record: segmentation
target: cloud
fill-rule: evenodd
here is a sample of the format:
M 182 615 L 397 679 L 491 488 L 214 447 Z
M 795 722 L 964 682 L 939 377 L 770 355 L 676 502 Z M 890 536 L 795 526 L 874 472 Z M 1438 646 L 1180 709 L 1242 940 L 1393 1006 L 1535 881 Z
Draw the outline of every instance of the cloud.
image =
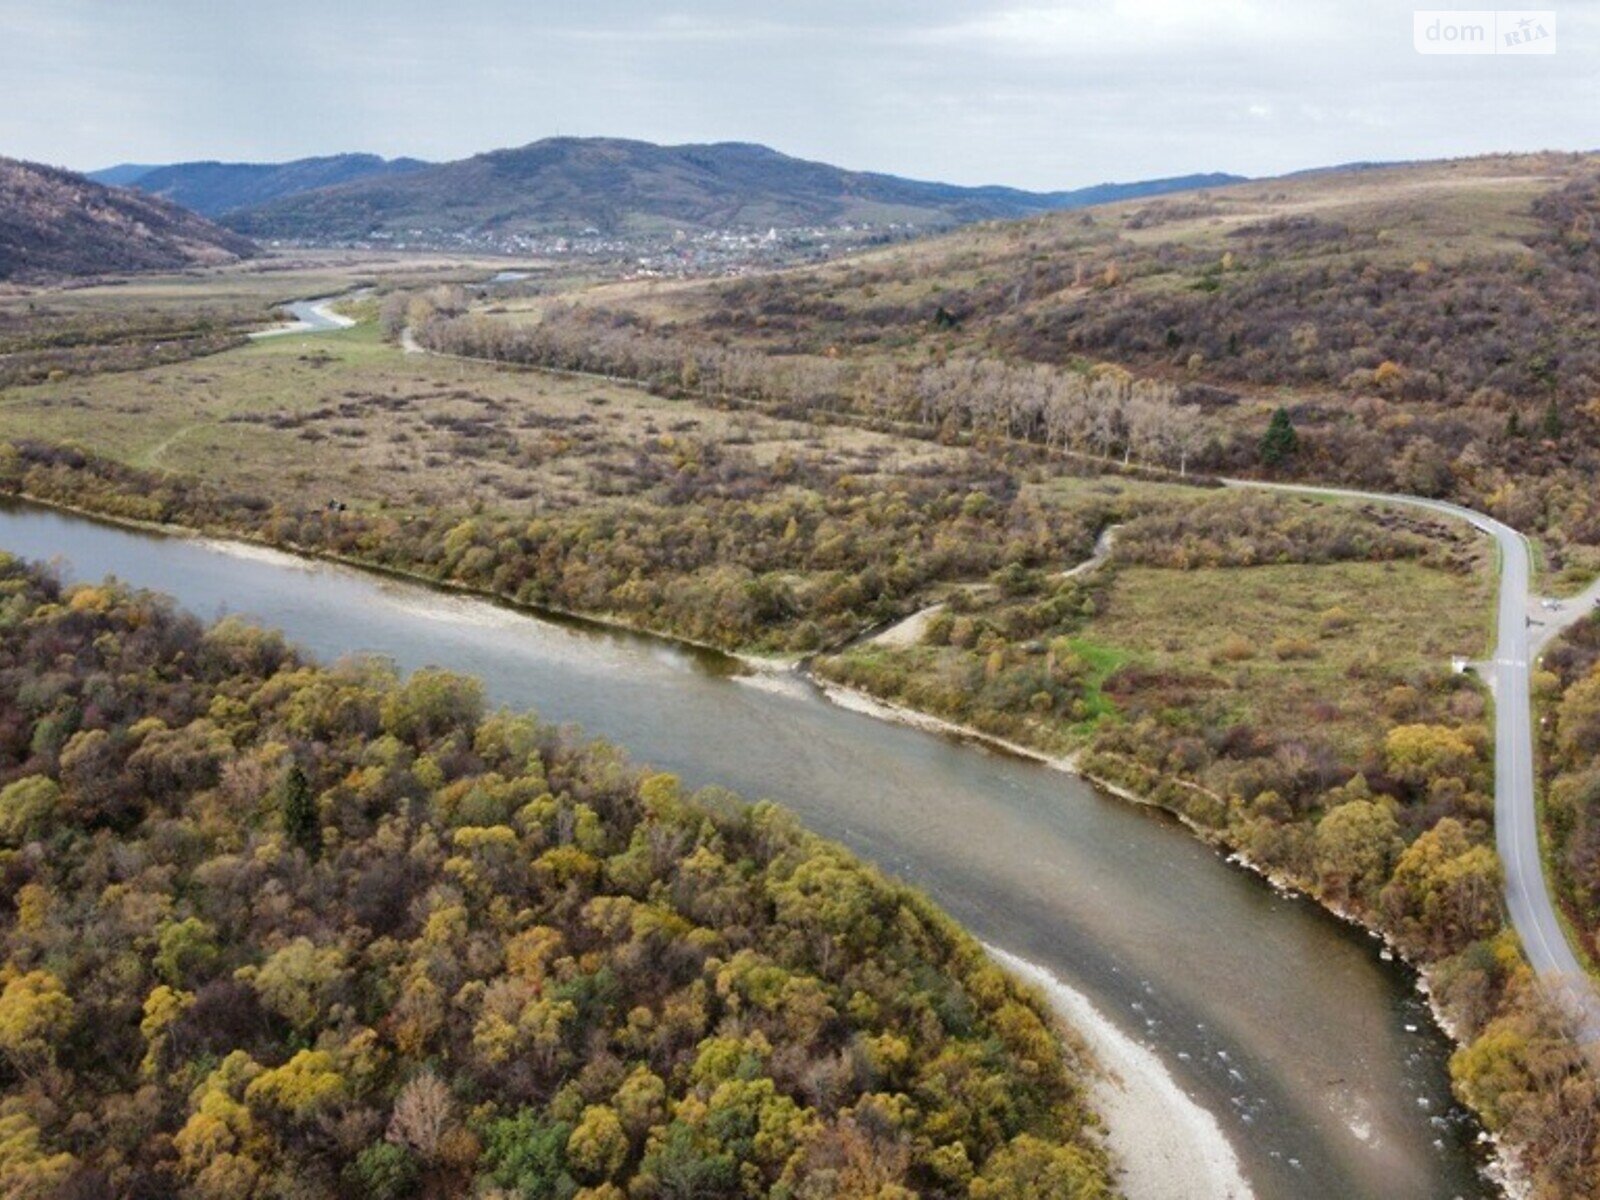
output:
M 121 160 L 280 159 L 352 149 L 446 159 L 559 133 L 627 136 L 665 142 L 747 140 L 850 167 L 956 181 L 1050 188 L 1219 168 L 1259 175 L 1353 159 L 1430 157 L 1498 149 L 1591 146 L 1600 98 L 1600 3 L 1561 8 L 1559 55 L 1545 59 L 1422 57 L 1411 50 L 1411 5 L 1304 0 L 872 0 L 796 0 L 781 6 L 726 0 L 488 0 L 447 7 L 432 0 L 277 0 L 270 6 L 219 4 L 212 0 L 0 0 L 0 72 L 11 100 L 0 112 L 0 152 L 89 168 Z
M 1274 47 L 1280 51 L 1329 38 L 1340 32 L 1327 9 L 1319 3 L 1267 3 L 1260 0 L 1212 0 L 1204 4 L 1175 0 L 1080 0 L 1076 3 L 995 8 L 926 32 L 925 40 L 933 44 L 974 45 L 992 52 L 1028 58 L 1115 58 L 1129 60 L 1175 52 L 1194 54 L 1218 53 L 1232 57 L 1242 49 Z

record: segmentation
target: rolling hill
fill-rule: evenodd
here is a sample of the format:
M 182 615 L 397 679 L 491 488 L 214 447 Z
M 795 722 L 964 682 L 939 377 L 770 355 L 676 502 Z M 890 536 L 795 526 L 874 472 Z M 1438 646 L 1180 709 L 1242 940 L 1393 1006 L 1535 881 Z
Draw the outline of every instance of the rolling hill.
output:
M 231 262 L 255 253 L 251 241 L 169 202 L 125 189 L 107 187 L 69 171 L 0 157 L 0 280 L 32 283 L 67 277 L 154 270 L 169 270 Z
M 202 215 L 215 218 L 235 210 L 264 204 L 287 196 L 364 179 L 399 175 L 426 167 L 427 163 L 411 158 L 385 159 L 376 155 L 351 153 L 272 164 L 205 161 L 156 166 L 125 164 L 90 173 L 92 180 L 116 186 L 133 186 L 146 193 L 162 197 Z
M 1600 218 L 1600 155 L 1540 154 L 1377 166 L 1362 164 L 1163 197 L 964 229 L 777 276 L 703 284 L 674 293 L 679 323 L 710 325 L 785 353 L 918 342 L 1058 366 L 1097 360 L 1228 388 L 1364 390 L 1380 364 L 1392 362 L 1377 391 L 1394 398 L 1453 403 L 1490 388 L 1531 406 L 1550 396 L 1586 402 L 1600 383 L 1600 274 L 1594 231 Z
M 378 234 L 493 232 L 499 234 L 579 233 L 586 229 L 621 236 L 667 234 L 679 229 L 693 230 L 903 223 L 926 227 L 946 227 L 986 219 L 1022 216 L 1117 198 L 1211 186 L 1237 177 L 1212 175 L 1099 186 L 1075 192 L 1036 193 L 1001 187 L 965 187 L 859 172 L 790 157 L 762 146 L 740 143 L 669 146 L 617 139 L 554 138 L 444 164 L 365 178 L 284 197 L 227 214 L 226 224 L 251 236 L 343 241 Z
M 1544 537 L 1547 566 L 1600 568 L 1600 240 L 1600 154 L 1542 153 L 1337 169 L 960 229 L 792 270 L 658 287 L 651 280 L 615 282 L 572 297 L 532 297 L 492 318 L 436 323 L 431 344 L 450 351 L 623 374 L 646 362 L 670 388 L 693 354 L 700 379 L 726 374 L 798 411 L 852 397 L 868 414 L 1022 437 L 1163 468 L 1237 475 L 1255 471 L 1461 501 Z M 1295 433 L 1286 445 L 1265 438 L 1274 421 Z
M 154 164 L 121 163 L 110 167 L 84 173 L 86 177 L 108 186 L 122 187 L 131 185 L 141 177 L 159 168 Z

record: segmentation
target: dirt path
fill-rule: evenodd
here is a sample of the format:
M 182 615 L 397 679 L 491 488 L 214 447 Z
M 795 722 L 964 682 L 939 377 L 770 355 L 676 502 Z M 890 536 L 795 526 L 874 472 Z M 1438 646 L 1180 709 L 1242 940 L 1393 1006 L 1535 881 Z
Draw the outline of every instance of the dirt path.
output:
M 947 608 L 947 602 L 940 601 L 920 609 L 868 639 L 871 645 L 895 648 L 911 647 L 920 643 L 930 623 Z M 1109 526 L 1100 533 L 1090 558 L 1057 574 L 1054 578 L 1065 579 L 1079 577 L 1095 571 L 1109 559 L 1114 549 L 1118 526 Z M 970 585 L 977 589 L 988 585 Z

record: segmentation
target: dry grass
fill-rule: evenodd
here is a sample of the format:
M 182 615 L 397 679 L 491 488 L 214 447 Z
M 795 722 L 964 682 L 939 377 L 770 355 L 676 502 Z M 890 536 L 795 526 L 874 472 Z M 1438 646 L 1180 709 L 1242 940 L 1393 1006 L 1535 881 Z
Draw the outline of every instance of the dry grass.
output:
M 138 466 L 188 473 L 268 498 L 338 499 L 358 506 L 461 507 L 478 503 L 490 510 L 573 507 L 611 495 L 639 452 L 662 453 L 695 441 L 737 448 L 763 464 L 785 455 L 818 452 L 865 478 L 964 453 L 845 427 L 820 427 L 655 397 L 636 389 L 399 352 L 365 324 L 345 332 L 276 337 L 212 357 L 140 371 L 0 391 L 0 438 L 30 437 L 82 446 Z
M 1087 642 L 1116 649 L 1153 678 L 1177 679 L 1210 728 L 1242 721 L 1265 728 L 1316 730 L 1335 745 L 1357 753 L 1405 715 L 1403 681 L 1448 671 L 1453 654 L 1479 658 L 1485 651 L 1493 602 L 1493 578 L 1486 566 L 1468 576 L 1407 562 L 1354 564 L 1290 565 L 1182 571 L 1139 567 L 1120 567 L 1109 587 L 1105 604 L 1082 631 Z

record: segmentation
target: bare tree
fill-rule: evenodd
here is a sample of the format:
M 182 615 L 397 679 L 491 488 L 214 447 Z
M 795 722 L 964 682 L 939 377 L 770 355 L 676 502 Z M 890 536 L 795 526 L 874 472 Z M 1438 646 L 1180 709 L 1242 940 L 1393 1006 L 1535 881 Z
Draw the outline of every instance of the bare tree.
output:
M 448 1086 L 429 1068 L 409 1081 L 398 1094 L 386 1135 L 388 1142 L 409 1148 L 425 1162 L 430 1162 L 436 1157 L 442 1137 L 454 1122 L 454 1103 Z

